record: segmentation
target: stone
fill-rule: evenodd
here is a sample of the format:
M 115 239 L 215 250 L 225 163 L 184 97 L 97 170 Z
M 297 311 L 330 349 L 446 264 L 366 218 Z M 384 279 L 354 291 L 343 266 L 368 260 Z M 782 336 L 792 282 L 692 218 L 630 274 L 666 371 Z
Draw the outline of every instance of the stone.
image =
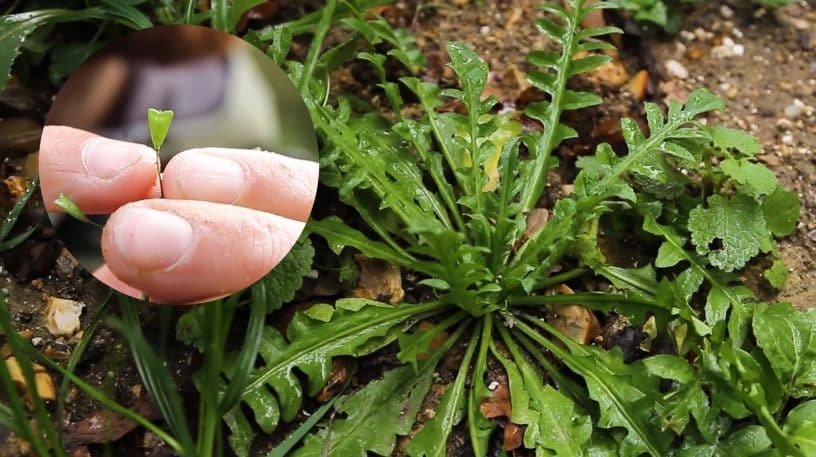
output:
M 46 313 L 46 328 L 53 336 L 70 336 L 80 329 L 80 316 L 85 305 L 81 302 L 55 297 L 48 297 L 48 305 Z

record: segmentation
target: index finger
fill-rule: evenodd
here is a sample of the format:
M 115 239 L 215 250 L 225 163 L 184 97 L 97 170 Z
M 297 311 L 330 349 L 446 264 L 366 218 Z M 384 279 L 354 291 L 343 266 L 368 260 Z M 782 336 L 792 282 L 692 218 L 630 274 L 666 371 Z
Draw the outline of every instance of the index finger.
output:
M 157 166 L 157 155 L 154 150 L 144 145 L 109 139 L 87 131 L 66 126 L 49 125 L 44 128 L 41 139 L 39 158 L 39 168 L 41 187 L 46 209 L 51 212 L 63 212 L 54 202 L 61 193 L 65 194 L 87 214 L 109 214 L 126 203 L 160 196 Z

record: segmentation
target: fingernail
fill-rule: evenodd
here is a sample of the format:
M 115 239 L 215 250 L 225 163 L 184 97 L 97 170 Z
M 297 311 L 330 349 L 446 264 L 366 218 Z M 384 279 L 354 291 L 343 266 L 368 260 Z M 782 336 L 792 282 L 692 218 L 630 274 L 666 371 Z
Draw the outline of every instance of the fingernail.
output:
M 85 141 L 82 145 L 81 150 L 83 165 L 88 172 L 102 179 L 112 179 L 128 168 L 140 162 L 147 162 L 156 163 L 156 153 L 149 147 L 133 143 L 96 137 Z
M 176 175 L 176 182 L 181 193 L 189 198 L 217 203 L 231 204 L 237 201 L 247 186 L 247 181 L 243 166 L 238 162 L 231 159 L 203 153 L 194 152 L 184 156 Z
M 143 271 L 154 271 L 171 267 L 184 257 L 191 249 L 194 239 L 194 232 L 192 227 L 185 219 L 172 214 L 148 208 L 135 208 L 124 208 L 121 213 L 115 215 L 113 231 L 113 243 L 126 262 L 135 269 Z

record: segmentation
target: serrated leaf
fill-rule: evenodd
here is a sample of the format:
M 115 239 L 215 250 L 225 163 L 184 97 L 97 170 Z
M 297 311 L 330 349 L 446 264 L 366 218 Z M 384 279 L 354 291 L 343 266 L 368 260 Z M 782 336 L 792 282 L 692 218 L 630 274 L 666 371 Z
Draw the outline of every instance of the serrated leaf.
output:
M 519 329 L 552 352 L 572 370 L 586 381 L 590 398 L 598 403 L 600 414 L 596 426 L 609 429 L 619 427 L 626 429 L 627 433 L 621 444 L 621 455 L 638 455 L 642 453 L 648 453 L 656 457 L 664 455 L 663 451 L 668 445 L 668 435 L 655 428 L 649 412 L 659 397 L 658 379 L 648 374 L 641 363 L 624 364 L 621 351 L 617 348 L 607 352 L 591 346 L 580 345 L 551 327 L 531 318 L 530 322 L 542 327 L 566 346 L 567 350 L 542 337 L 524 322 L 515 323 Z
M 724 127 L 715 125 L 707 128 L 713 142 L 714 146 L 724 151 L 736 150 L 745 156 L 752 157 L 763 150 L 761 145 L 757 139 L 743 130 Z
M 306 437 L 303 447 L 292 454 L 296 457 L 331 455 L 347 457 L 366 457 L 369 451 L 381 456 L 391 455 L 396 443 L 396 435 L 408 435 L 416 419 L 416 415 L 432 383 L 434 369 L 442 356 L 459 337 L 461 330 L 446 340 L 445 344 L 415 370 L 409 366 L 400 367 L 386 372 L 382 379 L 370 383 L 357 392 L 336 400 L 335 411 L 347 414 L 344 419 L 334 420 L 329 427 Z
M 688 226 L 692 234 L 691 239 L 699 254 L 707 256 L 711 264 L 729 272 L 741 268 L 762 250 L 767 251 L 770 247 L 770 237 L 759 204 L 752 198 L 741 194 L 737 194 L 729 198 L 716 194 L 708 198 L 708 207 L 699 206 L 690 212 Z M 720 246 L 711 245 L 716 242 Z
M 446 390 L 436 409 L 436 414 L 424 424 L 422 429 L 415 435 L 406 448 L 407 454 L 412 457 L 445 457 L 447 453 L 447 445 L 448 439 L 454 427 L 460 422 L 464 415 L 465 402 L 467 391 L 465 383 L 470 365 L 479 338 L 475 333 L 470 339 L 455 380 Z
M 499 327 L 502 338 L 512 355 L 512 360 L 506 358 L 494 349 L 494 355 L 502 364 L 507 374 L 511 400 L 512 422 L 526 426 L 523 443 L 526 448 L 536 449 L 536 455 L 552 452 L 557 456 L 567 456 L 582 455 L 592 433 L 592 425 L 589 417 L 578 412 L 575 402 L 551 386 L 542 383 L 540 374 L 533 365 L 526 361 L 504 327 Z
M 262 280 L 266 283 L 266 308 L 268 313 L 277 310 L 284 304 L 292 300 L 297 292 L 301 287 L 304 277 L 311 272 L 315 250 L 309 238 L 301 238 L 292 248 L 276 267 L 269 272 Z
M 720 162 L 720 167 L 726 175 L 749 190 L 749 194 L 758 200 L 774 192 L 778 186 L 777 180 L 773 172 L 761 164 L 752 162 L 747 159 L 734 159 L 730 158 Z

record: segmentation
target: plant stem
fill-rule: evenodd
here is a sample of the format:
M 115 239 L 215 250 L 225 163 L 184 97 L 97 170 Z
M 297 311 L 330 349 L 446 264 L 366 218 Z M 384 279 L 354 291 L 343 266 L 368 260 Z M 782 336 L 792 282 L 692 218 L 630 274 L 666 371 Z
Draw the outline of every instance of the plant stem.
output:
M 585 268 L 574 268 L 574 269 L 548 277 L 537 283 L 536 284 L 535 288 L 540 290 L 548 288 L 582 276 L 589 272 L 589 270 Z
M 298 85 L 298 89 L 302 97 L 308 96 L 308 85 L 313 75 L 315 69 L 322 45 L 332 21 L 337 2 L 337 0 L 327 0 L 310 47 L 305 63 L 302 75 Z
M 558 136 L 562 108 L 562 100 L 566 91 L 566 86 L 570 76 L 568 70 L 575 51 L 575 47 L 579 43 L 577 30 L 573 29 L 564 34 L 564 42 L 558 66 L 561 71 L 556 72 L 556 79 L 553 90 L 551 103 L 547 113 L 548 117 L 544 132 L 538 144 L 530 185 L 525 190 L 521 200 L 522 206 L 522 214 L 527 214 L 536 204 L 544 188 L 548 171 L 548 163 L 552 150 L 558 145 L 554 142 Z M 579 27 L 579 18 L 581 11 L 580 5 L 572 9 L 569 27 Z

